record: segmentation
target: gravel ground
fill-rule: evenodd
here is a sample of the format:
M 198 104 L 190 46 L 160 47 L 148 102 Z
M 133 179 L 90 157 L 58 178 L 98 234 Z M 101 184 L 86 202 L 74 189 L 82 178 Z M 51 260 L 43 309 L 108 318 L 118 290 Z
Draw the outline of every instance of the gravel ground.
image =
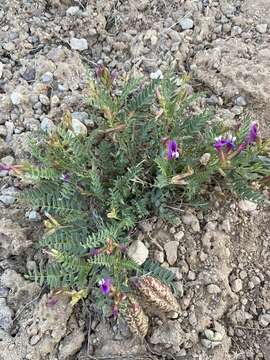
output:
M 0 162 L 11 164 L 29 158 L 27 140 L 30 133 L 40 129 L 50 131 L 68 109 L 80 122 L 91 122 L 86 112 L 87 73 L 101 61 L 118 70 L 155 76 L 158 70 L 164 71 L 169 63 L 174 64 L 178 72 L 188 72 L 193 76 L 189 92 L 201 90 L 204 94 L 198 106 L 209 106 L 217 119 L 236 126 L 247 114 L 260 123 L 263 135 L 270 135 L 270 2 L 263 0 L 158 0 L 1 0 L 0 7 Z M 163 322 L 154 318 L 145 345 L 131 340 L 124 324 L 113 326 L 89 314 L 86 306 L 73 310 L 64 295 L 56 305 L 49 306 L 51 299 L 39 286 L 25 280 L 22 275 L 39 260 L 33 248 L 41 231 L 41 214 L 31 209 L 21 209 L 16 202 L 16 198 L 23 185 L 2 170 L 0 176 L 0 360 L 83 359 L 180 359 L 221 360 L 270 359 L 270 248 L 270 209 L 258 209 L 255 204 L 244 201 L 228 203 L 217 201 L 207 215 L 185 207 L 179 214 L 177 227 L 170 227 L 156 219 L 141 224 L 137 237 L 146 245 L 139 248 L 176 273 L 177 296 L 182 310 L 179 318 Z

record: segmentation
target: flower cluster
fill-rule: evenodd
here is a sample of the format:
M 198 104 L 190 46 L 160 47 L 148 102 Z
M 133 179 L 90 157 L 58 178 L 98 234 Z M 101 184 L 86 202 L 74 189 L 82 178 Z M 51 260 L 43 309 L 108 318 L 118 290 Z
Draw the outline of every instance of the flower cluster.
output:
M 231 136 L 233 135 L 229 135 L 226 137 L 220 136 L 215 139 L 214 147 L 219 154 L 221 160 L 223 163 L 226 159 L 230 159 L 236 156 L 242 152 L 246 147 L 258 141 L 259 137 L 258 130 L 258 125 L 256 122 L 252 122 L 250 128 L 249 132 L 246 137 L 244 141 L 240 144 L 239 145 L 237 149 L 236 148 L 236 137 Z M 232 151 L 235 150 L 234 152 Z
M 115 69 L 110 72 L 104 65 L 100 64 L 95 70 L 95 74 L 97 79 L 99 79 L 104 80 L 108 85 L 108 83 L 112 83 L 117 77 L 117 72 Z

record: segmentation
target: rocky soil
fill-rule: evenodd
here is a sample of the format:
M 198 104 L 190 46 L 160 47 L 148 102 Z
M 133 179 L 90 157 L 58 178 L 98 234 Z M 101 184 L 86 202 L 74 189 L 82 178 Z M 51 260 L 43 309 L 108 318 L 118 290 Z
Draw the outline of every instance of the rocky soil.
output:
M 169 62 L 174 64 L 179 72 L 189 72 L 192 76 L 190 92 L 200 90 L 204 93 L 200 106 L 206 105 L 214 112 L 216 120 L 222 120 L 231 125 L 237 125 L 247 114 L 259 122 L 264 136 L 270 135 L 270 2 L 262 0 L 72 0 L 0 0 L 0 162 L 8 164 L 18 163 L 29 157 L 27 139 L 36 130 L 51 131 L 67 109 L 78 122 L 90 126 L 93 122 L 86 112 L 87 73 L 101 61 L 121 72 L 145 73 L 152 77 L 165 70 Z M 216 202 L 207 215 L 184 206 L 177 216 L 177 226 L 171 227 L 155 219 L 141 224 L 137 236 L 144 245 L 132 247 L 137 257 L 151 257 L 176 273 L 175 287 L 182 311 L 179 318 L 164 322 L 154 318 L 146 343 L 142 344 L 131 338 L 124 324 L 110 324 L 89 311 L 88 304 L 72 308 L 64 295 L 56 302 L 39 286 L 26 280 L 23 276 L 39 260 L 35 254 L 34 246 L 41 231 L 41 215 L 33 209 L 21 209 L 16 201 L 22 185 L 5 171 L 0 171 L 0 360 L 129 359 L 182 359 L 221 360 L 270 359 L 270 213 L 269 208 L 259 209 L 255 204 L 245 201 L 226 203 L 222 200 Z

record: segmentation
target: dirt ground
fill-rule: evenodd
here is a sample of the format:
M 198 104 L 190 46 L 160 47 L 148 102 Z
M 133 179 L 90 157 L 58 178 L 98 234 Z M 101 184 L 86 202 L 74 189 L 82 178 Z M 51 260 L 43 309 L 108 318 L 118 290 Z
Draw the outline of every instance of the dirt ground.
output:
M 40 129 L 47 131 L 54 127 L 65 111 L 69 110 L 74 117 L 82 121 L 92 121 L 86 112 L 87 72 L 101 62 L 118 70 L 155 77 L 158 70 L 165 71 L 170 62 L 181 73 L 188 72 L 192 77 L 190 91 L 203 91 L 199 106 L 208 106 L 213 112 L 216 120 L 235 126 L 247 116 L 259 122 L 263 136 L 270 136 L 270 0 L 62 0 L 0 0 L 0 162 L 13 164 L 29 158 L 27 139 L 30 133 Z M 156 219 L 140 224 L 138 236 L 150 250 L 148 255 L 176 273 L 175 289 L 181 308 L 180 317 L 163 322 L 155 318 L 151 319 L 151 329 L 144 344 L 132 339 L 124 323 L 109 323 L 92 311 L 89 303 L 73 308 L 64 296 L 51 307 L 49 295 L 42 289 L 22 276 L 41 260 L 34 248 L 42 229 L 41 215 L 33 209 L 21 209 L 16 199 L 23 186 L 5 171 L 0 171 L 0 360 L 129 359 L 176 359 L 221 360 L 270 359 L 270 207 L 260 208 L 249 202 L 216 200 L 208 214 L 184 206 L 177 216 L 177 226 L 171 227 Z

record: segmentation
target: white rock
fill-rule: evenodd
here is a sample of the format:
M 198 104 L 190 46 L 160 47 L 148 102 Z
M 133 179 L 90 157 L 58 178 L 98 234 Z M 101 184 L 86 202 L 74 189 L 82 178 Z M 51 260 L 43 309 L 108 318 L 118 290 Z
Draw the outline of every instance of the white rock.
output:
M 49 83 L 52 82 L 53 78 L 53 73 L 52 73 L 48 71 L 49 72 L 45 72 L 41 77 L 41 81 L 45 83 Z
M 2 77 L 4 65 L 0 62 L 0 79 Z
M 48 106 L 50 103 L 50 99 L 48 98 L 49 97 L 43 94 L 40 94 L 39 99 L 42 104 L 46 106 Z
M 86 136 L 87 134 L 87 128 L 82 122 L 81 123 L 78 119 L 74 118 L 72 120 L 72 128 L 75 135 L 81 135 Z
M 210 294 L 217 294 L 221 292 L 221 290 L 217 285 L 213 284 L 209 284 L 207 287 L 207 292 Z
M 94 126 L 94 122 L 93 120 L 89 118 L 89 116 L 87 112 L 74 112 L 71 114 L 72 118 L 72 119 L 76 119 L 78 120 L 87 126 L 92 127 Z
M 29 212 L 27 217 L 29 217 L 27 218 L 31 221 L 37 221 L 41 220 L 41 216 L 40 215 L 37 211 L 33 210 Z
M 84 50 L 88 49 L 88 43 L 86 39 L 82 38 L 81 39 L 77 38 L 71 38 L 70 41 L 70 45 L 73 50 L 83 51 Z
M 11 327 L 13 323 L 12 317 L 14 316 L 13 311 L 7 306 L 5 298 L 0 298 L 0 329 L 2 329 L 6 331 L 10 330 Z
M 47 118 L 44 118 L 41 123 L 41 129 L 45 132 L 49 133 L 49 134 L 53 133 L 56 129 L 56 127 L 52 120 Z
M 210 153 L 206 153 L 202 155 L 200 159 L 200 163 L 205 166 L 207 165 L 210 160 L 211 156 L 211 155 Z
M 239 278 L 237 279 L 236 279 L 232 282 L 231 287 L 233 291 L 237 293 L 242 290 L 243 286 L 242 280 Z
M 267 29 L 268 25 L 266 24 L 258 24 L 257 26 L 256 24 L 256 29 L 259 33 L 263 34 L 267 32 Z
M 20 104 L 22 99 L 22 95 L 19 93 L 15 91 L 13 92 L 12 92 L 11 96 L 10 96 L 12 104 L 14 105 L 18 105 Z
M 8 195 L 1 195 L 0 197 L 0 201 L 6 205 L 12 205 L 15 201 L 16 200 L 14 196 Z
M 177 250 L 179 245 L 178 241 L 170 241 L 164 245 L 164 247 L 169 265 L 174 265 L 177 259 Z
M 182 231 L 180 231 L 175 234 L 174 235 L 176 241 L 180 242 L 181 240 L 184 236 L 184 232 Z
M 235 100 L 235 104 L 238 106 L 246 106 L 247 104 L 246 98 L 243 96 L 238 96 Z
M 128 256 L 133 260 L 139 265 L 141 265 L 145 262 L 148 257 L 149 253 L 149 251 L 142 241 L 138 240 L 135 240 L 130 246 L 128 250 Z
M 154 260 L 160 263 L 161 265 L 164 261 L 164 255 L 163 251 L 155 250 L 154 255 Z
M 69 7 L 66 11 L 66 15 L 69 16 L 74 16 L 79 15 L 81 14 L 81 10 L 80 10 L 79 6 L 73 6 Z
M 191 227 L 194 232 L 199 232 L 200 230 L 200 225 L 199 221 L 196 216 L 190 213 L 186 213 L 182 218 L 183 223 L 187 225 L 190 225 Z
M 182 29 L 185 30 L 192 29 L 194 25 L 194 23 L 192 19 L 190 18 L 185 17 L 181 19 L 179 23 Z
M 239 202 L 239 206 L 242 211 L 249 212 L 255 211 L 257 207 L 257 204 L 251 201 L 247 200 L 242 200 Z
M 267 327 L 270 323 L 270 314 L 261 314 L 259 317 L 259 324 L 263 327 Z
M 154 80 L 155 79 L 163 79 L 163 75 L 161 70 L 159 69 L 155 72 L 150 73 L 150 78 Z

